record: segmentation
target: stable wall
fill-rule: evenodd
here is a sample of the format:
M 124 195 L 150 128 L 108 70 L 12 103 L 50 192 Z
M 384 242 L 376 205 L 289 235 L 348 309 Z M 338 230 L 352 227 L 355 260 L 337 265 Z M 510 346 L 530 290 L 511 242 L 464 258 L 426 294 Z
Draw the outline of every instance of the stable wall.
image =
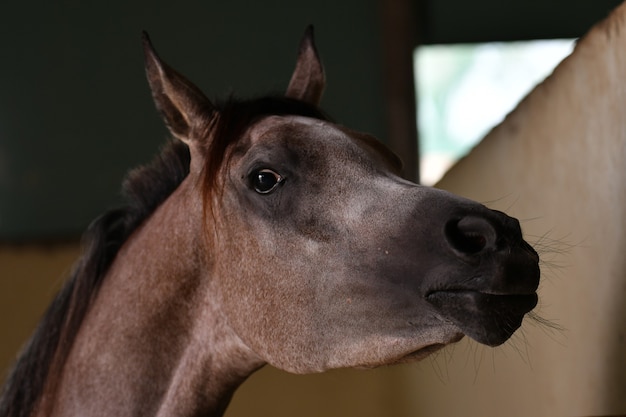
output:
M 74 243 L 63 243 L 51 245 L 0 245 L 0 381 L 4 381 L 8 369 L 13 362 L 20 348 L 29 338 L 44 310 L 68 274 L 73 263 L 79 252 L 79 246 Z
M 526 239 L 535 244 L 542 258 L 542 282 L 539 290 L 540 300 L 536 313 L 551 324 L 526 319 L 522 329 L 503 347 L 492 350 L 466 340 L 439 356 L 431 365 L 412 372 L 416 395 L 413 403 L 419 415 L 464 416 L 577 416 L 626 414 L 626 42 L 626 5 L 622 5 L 605 21 L 580 40 L 573 54 L 556 69 L 551 77 L 538 87 L 464 159 L 445 176 L 438 186 L 507 212 L 521 220 Z

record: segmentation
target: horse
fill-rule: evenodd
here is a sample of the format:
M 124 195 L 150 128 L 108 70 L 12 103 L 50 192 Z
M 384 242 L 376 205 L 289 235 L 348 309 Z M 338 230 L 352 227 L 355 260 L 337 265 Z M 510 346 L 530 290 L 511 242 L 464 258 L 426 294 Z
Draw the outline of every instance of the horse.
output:
M 129 203 L 98 218 L 89 226 L 83 241 L 84 249 L 67 282 L 47 310 L 5 384 L 0 402 L 0 416 L 222 416 L 237 386 L 266 363 L 292 373 L 311 373 L 346 367 L 367 368 L 418 360 L 466 336 L 489 346 L 501 345 L 519 328 L 525 315 L 536 306 L 540 274 L 538 253 L 525 241 L 518 220 L 473 201 L 403 179 L 401 160 L 374 137 L 337 124 L 319 108 L 326 77 L 309 27 L 301 41 L 295 68 L 284 95 L 210 101 L 202 91 L 158 56 L 147 34 L 143 35 L 146 75 L 155 104 L 173 137 L 152 163 L 129 172 L 123 187 Z

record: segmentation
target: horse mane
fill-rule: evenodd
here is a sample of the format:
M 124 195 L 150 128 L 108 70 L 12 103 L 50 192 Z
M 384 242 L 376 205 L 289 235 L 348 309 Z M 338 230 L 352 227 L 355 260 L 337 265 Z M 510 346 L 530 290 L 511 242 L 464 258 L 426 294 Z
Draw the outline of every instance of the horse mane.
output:
M 144 219 L 179 185 L 189 172 L 189 150 L 183 143 L 171 141 L 151 164 L 131 171 L 124 183 L 123 191 L 129 201 L 126 206 L 108 211 L 90 224 L 82 240 L 83 254 L 73 269 L 69 279 L 49 306 L 9 377 L 0 401 L 0 416 L 25 417 L 31 414 L 49 379 L 53 383 L 59 376 L 74 339 L 91 302 L 95 296 L 109 267 L 123 243 Z
M 168 142 L 161 152 L 150 164 L 131 170 L 123 183 L 123 193 L 127 201 L 126 205 L 108 211 L 91 223 L 82 239 L 82 253 L 68 280 L 49 306 L 8 377 L 0 396 L 0 417 L 29 417 L 39 404 L 47 388 L 51 388 L 52 396 L 57 386 L 66 360 L 82 322 L 103 281 L 109 268 L 125 241 L 185 179 L 189 172 L 190 154 L 187 145 L 180 141 L 173 140 Z M 298 115 L 328 120 L 318 107 L 284 97 L 264 97 L 245 101 L 231 99 L 216 106 L 218 116 L 213 126 L 214 138 L 206 153 L 205 182 L 205 193 L 215 188 L 219 169 L 225 162 L 228 147 L 235 143 L 249 125 L 261 117 L 271 115 Z

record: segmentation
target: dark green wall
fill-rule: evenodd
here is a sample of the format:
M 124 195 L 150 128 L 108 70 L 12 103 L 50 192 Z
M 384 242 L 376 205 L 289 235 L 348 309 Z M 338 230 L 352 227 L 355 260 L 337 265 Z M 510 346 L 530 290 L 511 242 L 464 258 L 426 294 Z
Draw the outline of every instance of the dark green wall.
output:
M 393 8 L 396 0 L 241 1 L 164 1 L 54 2 L 41 0 L 33 2 L 5 2 L 0 7 L 0 241 L 76 237 L 88 222 L 108 207 L 119 204 L 119 185 L 127 169 L 149 160 L 166 138 L 166 132 L 153 107 L 143 73 L 140 31 L 147 29 L 161 55 L 200 86 L 211 98 L 235 93 L 245 96 L 283 90 L 290 76 L 299 40 L 305 27 L 312 22 L 316 26 L 317 42 L 326 67 L 329 85 L 322 105 L 341 123 L 384 137 L 385 131 L 381 52 L 380 4 Z M 415 0 L 415 29 L 422 43 L 469 42 L 579 36 L 609 12 L 621 0 L 533 0 L 515 1 Z
M 0 8 L 0 240 L 44 239 L 76 236 L 100 212 L 119 203 L 119 185 L 127 169 L 149 160 L 166 138 L 166 132 L 154 109 L 144 77 L 140 35 L 142 29 L 147 30 L 161 56 L 195 82 L 211 97 L 224 96 L 234 92 L 243 97 L 283 90 L 289 80 L 300 38 L 307 24 L 315 24 L 317 43 L 327 70 L 328 85 L 323 105 L 335 119 L 352 127 L 382 136 L 385 131 L 380 70 L 380 35 L 376 1 L 341 0 L 293 1 L 116 1 L 105 2 L 5 2 Z
M 476 0 L 472 1 L 462 0 L 423 0 L 418 2 L 416 21 L 420 22 L 418 31 L 421 42 L 430 44 L 451 43 L 467 43 L 497 41 L 510 41 L 536 39 L 579 38 L 595 23 L 605 18 L 623 0 Z

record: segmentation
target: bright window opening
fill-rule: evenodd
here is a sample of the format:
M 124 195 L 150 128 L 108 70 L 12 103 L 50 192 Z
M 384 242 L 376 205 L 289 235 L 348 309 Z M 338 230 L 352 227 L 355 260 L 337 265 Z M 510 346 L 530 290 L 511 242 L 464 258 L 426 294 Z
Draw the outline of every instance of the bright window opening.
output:
M 547 77 L 553 70 L 573 49 L 574 40 L 544 40 L 524 42 L 424 46 L 417 48 L 414 54 L 418 108 L 418 127 L 420 138 L 420 179 L 423 184 L 434 185 L 455 162 L 471 150 L 490 129 L 500 122 L 533 87 Z

